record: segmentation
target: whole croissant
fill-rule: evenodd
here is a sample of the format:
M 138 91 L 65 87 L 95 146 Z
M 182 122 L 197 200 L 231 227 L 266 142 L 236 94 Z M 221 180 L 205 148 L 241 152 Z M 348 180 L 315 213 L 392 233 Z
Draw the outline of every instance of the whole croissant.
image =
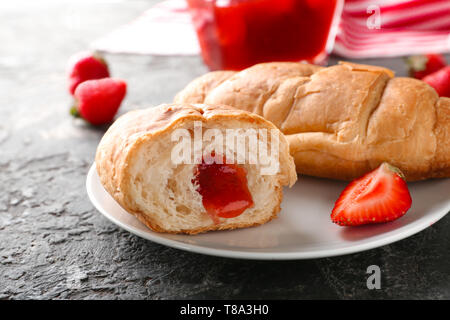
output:
M 410 78 L 395 77 L 391 70 L 379 67 L 342 62 L 328 68 L 300 63 L 267 63 L 256 65 L 240 72 L 226 71 L 211 72 L 194 80 L 174 98 L 177 103 L 194 103 L 225 104 L 261 115 L 275 124 L 287 137 L 290 144 L 290 151 L 295 160 L 297 172 L 314 176 L 347 180 L 355 178 L 375 168 L 385 161 L 401 169 L 409 181 L 429 178 L 450 177 L 450 98 L 439 98 L 435 90 L 422 81 Z

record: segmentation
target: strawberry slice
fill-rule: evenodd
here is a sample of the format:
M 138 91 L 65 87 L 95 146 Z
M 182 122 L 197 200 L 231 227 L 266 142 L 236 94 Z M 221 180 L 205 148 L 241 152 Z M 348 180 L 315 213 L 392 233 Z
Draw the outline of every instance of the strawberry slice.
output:
M 336 202 L 331 214 L 331 221 L 342 226 L 354 226 L 392 221 L 402 216 L 408 211 L 411 206 L 412 200 L 406 183 L 400 170 L 386 163 L 382 163 L 378 168 L 351 182 L 343 191 Z

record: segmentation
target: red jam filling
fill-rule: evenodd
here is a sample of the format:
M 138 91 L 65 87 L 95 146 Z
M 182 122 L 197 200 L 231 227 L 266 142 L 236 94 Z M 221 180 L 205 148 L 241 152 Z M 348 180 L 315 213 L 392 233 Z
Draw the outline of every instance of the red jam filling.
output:
M 246 169 L 235 164 L 226 164 L 224 159 L 223 164 L 212 163 L 208 165 L 203 158 L 202 163 L 198 165 L 192 182 L 197 186 L 197 191 L 202 195 L 202 202 L 205 209 L 215 223 L 219 223 L 218 217 L 227 218 L 231 218 L 236 217 L 243 213 L 246 209 L 252 207 L 254 203 L 250 192 L 248 188 L 246 173 Z

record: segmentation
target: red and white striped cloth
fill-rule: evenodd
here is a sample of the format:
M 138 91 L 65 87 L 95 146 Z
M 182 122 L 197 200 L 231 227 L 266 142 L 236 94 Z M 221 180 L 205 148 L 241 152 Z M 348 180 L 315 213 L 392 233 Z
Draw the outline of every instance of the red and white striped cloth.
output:
M 343 11 L 337 36 L 335 41 L 334 52 L 342 56 L 354 58 L 408 55 L 432 52 L 450 52 L 450 0 L 377 0 L 346 0 Z
M 433 52 L 450 52 L 450 0 L 346 0 L 344 6 L 336 38 L 333 52 L 339 55 L 350 58 L 357 58 L 397 56 Z M 94 43 L 92 48 L 104 51 L 111 52 L 166 55 L 189 55 L 198 54 L 200 50 L 190 18 L 187 5 L 185 0 L 166 0 L 157 4 L 135 20 Z

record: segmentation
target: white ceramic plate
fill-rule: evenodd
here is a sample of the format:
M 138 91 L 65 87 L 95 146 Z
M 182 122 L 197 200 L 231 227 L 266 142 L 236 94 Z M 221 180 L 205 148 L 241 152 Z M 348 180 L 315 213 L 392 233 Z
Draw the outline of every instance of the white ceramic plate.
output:
M 88 173 L 86 185 L 88 194 L 95 207 L 105 216 L 115 224 L 139 236 L 163 245 L 197 253 L 235 258 L 273 260 L 306 259 L 335 256 L 363 251 L 385 245 L 408 237 L 430 226 L 446 215 L 450 210 L 450 179 L 445 179 L 408 183 L 413 201 L 412 207 L 405 216 L 393 222 L 382 224 L 357 227 L 341 227 L 331 222 L 330 215 L 333 204 L 347 183 L 301 176 L 292 189 L 285 188 L 282 209 L 277 219 L 258 227 L 228 231 L 217 231 L 191 236 L 156 233 L 150 230 L 133 216 L 127 213 L 106 191 L 101 184 L 94 164 Z

